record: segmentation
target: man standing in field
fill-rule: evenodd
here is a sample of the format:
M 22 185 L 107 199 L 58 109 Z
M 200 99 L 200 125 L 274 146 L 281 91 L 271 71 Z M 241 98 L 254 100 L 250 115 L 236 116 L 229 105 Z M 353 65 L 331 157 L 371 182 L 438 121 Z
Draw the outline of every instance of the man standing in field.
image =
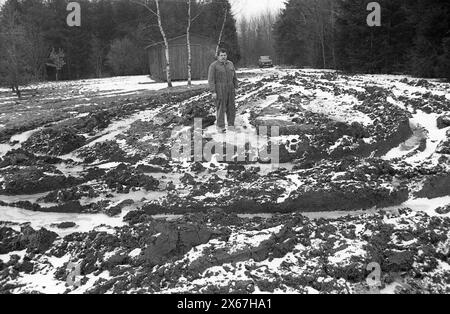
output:
M 218 53 L 217 60 L 210 65 L 209 69 L 208 78 L 209 86 L 215 100 L 217 115 L 217 128 L 219 132 L 224 133 L 226 132 L 225 121 L 225 116 L 226 116 L 229 129 L 234 130 L 236 112 L 235 103 L 235 91 L 238 85 L 235 68 L 232 62 L 227 60 L 227 51 L 224 49 L 219 49 Z

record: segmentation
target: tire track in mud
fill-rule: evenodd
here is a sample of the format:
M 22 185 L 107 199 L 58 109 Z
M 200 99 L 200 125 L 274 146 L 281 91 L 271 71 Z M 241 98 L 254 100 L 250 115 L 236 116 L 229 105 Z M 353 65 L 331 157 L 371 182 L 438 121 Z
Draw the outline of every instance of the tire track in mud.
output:
M 402 182 L 414 178 L 422 180 L 425 174 L 432 178 L 449 170 L 426 164 L 427 159 L 414 168 L 408 164 L 376 158 L 359 158 L 348 156 L 341 159 L 325 159 L 313 162 L 292 162 L 288 169 L 257 170 L 258 165 L 212 165 L 205 163 L 172 164 L 165 159 L 140 158 L 138 162 L 102 160 L 106 172 L 111 171 L 125 182 L 139 173 L 133 171 L 140 164 L 144 174 L 149 174 L 162 181 L 164 176 L 173 183 L 167 205 L 190 205 L 186 200 L 200 198 L 199 204 L 211 204 L 177 216 L 155 215 L 170 212 L 170 206 L 145 200 L 138 202 L 137 210 L 124 207 L 121 213 L 111 218 L 98 214 L 73 214 L 78 219 L 76 228 L 60 229 L 56 227 L 36 230 L 52 221 L 61 223 L 66 215 L 53 217 L 44 213 L 36 213 L 41 223 L 30 224 L 35 230 L 15 223 L 0 223 L 0 234 L 3 240 L 0 255 L 0 291 L 17 293 L 53 291 L 59 293 L 220 293 L 290 292 L 295 293 L 347 293 L 368 291 L 366 265 L 376 261 L 382 269 L 381 283 L 383 292 L 422 293 L 448 293 L 448 259 L 450 212 L 436 212 L 437 207 L 449 202 L 448 196 L 431 200 L 413 199 L 393 207 L 377 208 Z M 340 212 L 302 214 L 298 212 L 281 215 L 273 212 L 273 206 L 262 207 L 271 215 L 236 215 L 226 207 L 218 210 L 217 203 L 228 193 L 227 201 L 243 197 L 244 201 L 234 207 L 239 214 L 258 207 L 251 200 L 301 197 L 305 186 L 313 193 L 320 190 L 326 193 L 346 189 L 357 193 L 374 192 L 373 187 L 389 192 L 367 211 L 352 212 L 345 208 Z M 81 262 L 82 287 L 65 287 L 67 265 L 70 260 Z M 129 189 L 128 193 L 113 195 L 111 206 L 135 193 L 137 198 L 153 192 Z M 156 123 L 151 132 L 180 125 L 186 120 L 169 115 L 170 124 Z M 203 97 L 183 104 L 191 107 L 204 106 Z M 139 131 L 137 138 L 125 128 L 130 143 L 135 143 L 142 135 Z M 37 163 L 31 156 L 21 161 Z M 439 183 L 430 180 L 429 189 Z M 42 280 L 46 280 L 48 287 L 43 287 Z M 137 125 L 147 129 L 146 123 Z M 162 191 L 167 189 L 159 182 Z M 297 186 L 290 190 L 293 181 Z M 94 178 L 103 176 L 100 172 Z M 22 217 L 21 223 L 28 220 Z
M 130 133 L 131 125 L 140 120 L 154 120 L 144 122 L 137 127 L 149 127 L 149 134 L 153 137 L 162 135 L 162 129 L 170 129 L 187 121 L 183 115 L 182 109 L 200 107 L 206 109 L 200 113 L 206 117 L 211 116 L 211 101 L 205 93 L 200 94 L 168 106 L 159 112 L 154 112 L 143 104 L 134 116 L 113 122 L 99 133 L 90 135 L 82 147 L 67 155 L 58 156 L 65 161 L 55 165 L 63 175 L 80 176 L 91 170 L 90 179 L 101 178 L 121 165 L 125 165 L 117 177 L 124 176 L 124 183 L 131 183 L 132 177 L 138 175 L 134 170 L 141 164 L 141 174 L 157 177 L 159 182 L 158 190 L 168 193 L 171 197 L 165 197 L 155 205 L 150 199 L 142 201 L 132 196 L 136 208 L 159 208 L 156 213 L 179 212 L 176 207 L 205 210 L 217 206 L 237 210 L 248 210 L 254 212 L 266 212 L 275 207 L 280 199 L 288 202 L 295 198 L 303 199 L 311 192 L 303 189 L 317 189 L 316 194 L 309 203 L 317 203 L 313 209 L 318 210 L 326 208 L 324 204 L 312 200 L 326 197 L 332 199 L 341 193 L 350 199 L 357 193 L 380 193 L 380 202 L 385 197 L 392 197 L 393 205 L 405 200 L 402 191 L 399 198 L 393 193 L 399 185 L 391 183 L 401 170 L 394 172 L 384 170 L 390 163 L 380 164 L 375 160 L 368 160 L 371 166 L 378 169 L 368 179 L 360 169 L 348 169 L 348 167 L 359 165 L 362 161 L 339 162 L 339 158 L 345 158 L 355 152 L 347 151 L 346 143 L 339 138 L 334 138 L 327 144 L 322 141 L 320 145 L 328 145 L 341 151 L 332 158 L 318 154 L 316 158 L 296 159 L 291 157 L 292 149 L 284 152 L 289 159 L 289 163 L 279 166 L 287 167 L 288 171 L 276 173 L 277 167 L 273 168 L 272 174 L 260 170 L 266 165 L 256 163 L 240 166 L 221 165 L 212 167 L 210 163 L 180 165 L 169 162 L 167 154 L 161 158 L 136 154 L 133 158 L 134 145 L 139 142 L 132 137 L 142 137 L 142 133 Z M 256 79 L 244 80 L 238 96 L 238 119 L 246 127 L 245 132 L 255 136 L 255 129 L 253 113 L 257 108 L 253 105 L 259 103 L 271 108 L 275 101 L 282 108 L 297 100 L 309 102 L 318 95 L 326 93 L 332 96 L 334 86 L 336 98 L 345 102 L 347 94 L 357 99 L 366 88 L 343 93 L 341 89 L 350 78 L 344 76 L 340 82 L 328 74 L 313 74 L 306 72 L 277 69 Z M 100 155 L 102 160 L 92 160 L 88 163 L 74 154 L 85 150 L 90 151 L 93 158 Z M 95 190 L 99 190 L 103 195 L 111 194 L 100 179 L 92 183 Z M 212 181 L 216 173 L 223 173 L 224 184 L 220 190 Z M 355 209 L 373 207 L 373 201 L 364 200 L 364 205 L 358 204 Z M 97 210 L 104 211 L 115 204 L 109 201 L 109 205 L 99 204 Z M 304 144 L 298 141 L 294 144 L 290 137 L 286 137 L 289 146 L 297 147 Z M 319 114 L 310 119 L 318 119 L 319 123 L 331 120 Z M 289 211 L 306 209 L 295 204 L 287 206 Z M 375 98 L 378 92 L 383 96 L 386 92 L 381 88 L 372 90 Z M 152 191 L 129 191 L 129 193 L 139 192 L 151 198 Z M 274 203 L 262 205 L 259 200 L 273 199 Z M 292 187 L 291 175 L 296 177 L 296 186 Z M 106 144 L 97 150 L 91 150 L 97 144 Z M 332 210 L 345 210 L 346 204 Z M 287 116 L 294 112 L 286 111 L 279 114 Z M 364 97 L 371 99 L 372 95 L 368 91 Z M 171 172 L 175 177 L 162 178 Z M 143 112 L 148 114 L 147 119 L 141 116 Z M 366 86 L 367 82 L 359 82 L 360 86 Z M 151 138 L 142 145 L 155 141 Z M 264 108 L 259 108 L 256 112 L 264 112 Z M 210 189 L 218 192 L 204 193 Z M 69 192 L 77 196 L 77 190 Z M 195 117 L 196 111 L 188 113 Z M 124 194 L 122 199 L 126 200 L 128 194 Z M 101 197 L 97 197 L 92 200 L 100 201 Z M 251 180 L 252 184 L 247 184 L 245 180 Z M 156 141 L 156 145 L 162 147 L 160 142 Z M 238 202 L 233 204 L 234 196 Z M 260 169 L 255 172 L 251 167 Z M 199 196 L 204 198 L 196 202 Z M 167 123 L 171 118 L 174 123 Z M 350 136 L 351 142 L 356 140 Z M 304 106 L 307 112 L 309 106 Z M 378 190 L 373 191 L 374 185 Z M 312 135 L 306 134 L 308 139 Z M 131 185 L 130 189 L 137 188 Z

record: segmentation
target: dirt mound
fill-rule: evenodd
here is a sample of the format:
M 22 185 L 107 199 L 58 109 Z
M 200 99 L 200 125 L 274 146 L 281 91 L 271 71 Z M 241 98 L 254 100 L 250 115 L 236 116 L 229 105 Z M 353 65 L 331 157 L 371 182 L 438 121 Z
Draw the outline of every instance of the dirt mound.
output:
M 50 156 L 38 156 L 23 149 L 16 149 L 8 152 L 0 160 L 0 168 L 5 168 L 9 166 L 27 166 L 40 165 L 42 166 L 56 164 L 62 162 L 62 160 L 56 157 Z
M 185 108 L 182 109 L 181 115 L 182 119 L 181 124 L 187 126 L 194 125 L 194 119 L 202 119 L 202 128 L 204 129 L 214 124 L 216 119 L 212 111 L 214 106 L 212 101 L 210 101 L 205 104 L 205 101 L 200 101 L 196 102 L 187 104 Z
M 53 126 L 55 127 L 46 128 L 33 134 L 27 141 L 23 143 L 22 147 L 27 150 L 36 153 L 58 156 L 67 154 L 85 145 L 86 141 L 85 137 L 81 135 L 73 128 L 69 127 L 62 127 Z
M 78 133 L 83 133 L 92 134 L 106 128 L 111 123 L 111 119 L 112 115 L 111 113 L 105 110 L 106 111 L 102 111 L 91 113 L 85 117 L 79 118 L 71 122 L 71 127 L 77 130 Z
M 130 156 L 124 151 L 122 149 L 118 143 L 114 141 L 104 141 L 96 144 L 90 147 L 85 147 L 81 149 L 77 152 L 77 156 L 84 159 L 84 163 L 92 163 L 96 161 L 111 162 L 135 162 L 141 158 L 140 156 Z
M 441 215 L 445 215 L 450 213 L 450 203 L 449 205 L 441 207 L 440 207 L 435 210 L 436 212 L 437 213 Z
M 177 257 L 179 258 L 188 252 L 194 247 L 208 242 L 213 239 L 223 236 L 221 232 L 213 230 L 197 224 L 187 224 L 160 222 L 151 222 L 149 228 L 156 236 L 152 237 L 147 240 L 147 247 L 144 253 L 146 261 L 151 265 L 161 265 L 168 261 L 171 257 Z
M 156 190 L 159 185 L 159 181 L 150 176 L 145 175 L 134 169 L 122 163 L 117 167 L 107 172 L 104 178 L 104 182 L 106 183 L 109 188 L 120 193 L 128 193 L 131 188 L 136 188 L 141 187 L 148 191 Z
M 450 115 L 446 115 L 439 117 L 437 120 L 437 127 L 440 129 L 446 128 L 450 126 Z
M 58 237 L 56 233 L 43 229 L 36 231 L 32 227 L 27 226 L 22 228 L 21 232 L 17 232 L 10 228 L 4 227 L 0 227 L 0 254 L 4 254 L 8 253 L 12 251 L 20 251 L 25 249 L 29 252 L 38 253 L 45 253 L 49 249 L 50 249 L 54 241 Z
M 3 177 L 3 183 L 0 189 L 0 194 L 9 195 L 31 194 L 35 194 L 54 190 L 66 187 L 74 186 L 82 182 L 82 180 L 71 176 L 67 177 L 53 168 L 47 169 L 34 166 L 22 168 L 15 166 L 0 171 L 0 173 Z
M 297 210 L 303 212 L 326 211 L 353 210 L 368 209 L 377 206 L 381 208 L 390 206 L 399 205 L 408 200 L 408 188 L 398 189 L 393 191 L 389 188 L 373 188 L 355 185 L 351 187 L 335 187 L 332 191 L 328 190 L 321 190 L 309 191 L 301 194 L 297 197 L 293 197 L 283 205 L 280 205 L 280 212 L 289 212 Z
M 120 214 L 125 207 L 130 206 L 134 204 L 134 201 L 130 199 L 129 200 L 125 200 L 116 205 L 108 207 L 105 211 L 105 212 L 107 215 L 112 217 Z
M 92 186 L 82 185 L 74 187 L 67 189 L 59 189 L 49 193 L 44 197 L 37 200 L 42 201 L 48 203 L 62 203 L 70 201 L 80 200 L 83 197 L 87 197 L 91 198 L 98 197 L 99 195 Z
M 76 223 L 72 222 L 61 222 L 63 223 L 53 224 L 50 226 L 55 227 L 59 229 L 67 229 L 76 227 Z
M 367 264 L 375 262 L 380 265 L 381 273 L 380 280 L 381 290 L 395 283 L 399 286 L 395 291 L 408 293 L 427 292 L 442 293 L 448 290 L 445 272 L 441 271 L 439 265 L 447 260 L 448 233 L 450 221 L 447 217 L 433 217 L 402 208 L 397 214 L 380 213 L 361 216 L 311 220 L 298 214 L 276 215 L 270 218 L 241 218 L 223 211 L 216 210 L 204 213 L 192 214 L 174 221 L 154 220 L 141 211 L 130 212 L 126 217 L 135 219 L 134 223 L 116 229 L 110 233 L 97 231 L 71 234 L 56 242 L 56 235 L 45 230 L 36 231 L 26 226 L 21 234 L 8 227 L 0 227 L 0 255 L 17 250 L 29 249 L 23 258 L 12 255 L 9 261 L 4 261 L 0 265 L 0 291 L 21 289 L 18 275 L 26 273 L 39 275 L 43 272 L 37 265 L 46 261 L 45 273 L 53 275 L 55 282 L 64 282 L 67 277 L 67 264 L 54 261 L 70 253 L 75 263 L 80 262 L 82 287 L 89 293 L 153 293 L 157 292 L 210 293 L 294 292 L 345 293 L 370 291 L 366 281 L 368 275 Z M 62 286 L 62 291 L 72 292 L 75 288 Z M 95 282 L 87 281 L 88 276 L 99 276 Z M 103 272 L 108 272 L 108 279 L 101 279 Z
M 422 189 L 415 194 L 418 198 L 433 198 L 445 196 L 450 195 L 450 173 L 437 174 L 439 175 L 428 176 L 424 181 Z
M 206 180 L 199 179 L 202 174 L 196 176 L 186 173 L 179 179 L 187 191 L 181 196 L 176 193 L 172 193 L 158 200 L 147 203 L 143 207 L 149 214 L 172 213 L 180 214 L 219 208 L 232 212 L 245 213 L 262 213 L 299 211 L 303 212 L 316 211 L 330 211 L 366 209 L 376 206 L 382 207 L 400 204 L 408 199 L 409 189 L 405 184 L 394 184 L 394 178 L 403 172 L 395 169 L 389 162 L 377 158 L 367 159 L 362 159 L 354 157 L 348 157 L 338 161 L 322 161 L 309 166 L 301 163 L 297 169 L 291 170 L 280 168 L 266 175 L 260 175 L 258 168 L 247 168 L 242 165 L 228 164 L 226 177 L 222 178 L 216 175 L 212 175 Z M 240 186 L 245 184 L 249 187 L 244 189 Z M 240 182 L 239 186 L 234 183 Z
M 450 155 L 450 137 L 448 137 L 448 139 L 444 141 L 440 144 L 436 150 L 437 153 L 445 155 Z
M 403 102 L 407 104 L 417 110 L 421 110 L 427 113 L 441 113 L 450 111 L 450 101 L 443 95 L 441 96 L 429 92 L 420 95 L 420 97 L 411 98 L 403 96 L 399 96 L 398 99 Z

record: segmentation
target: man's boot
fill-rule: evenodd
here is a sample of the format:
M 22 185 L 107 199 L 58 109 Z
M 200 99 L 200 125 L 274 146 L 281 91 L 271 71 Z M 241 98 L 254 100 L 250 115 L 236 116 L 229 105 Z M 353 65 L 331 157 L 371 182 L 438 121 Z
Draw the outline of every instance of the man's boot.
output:
M 226 133 L 226 129 L 227 128 L 223 127 L 216 126 L 217 132 L 220 133 Z

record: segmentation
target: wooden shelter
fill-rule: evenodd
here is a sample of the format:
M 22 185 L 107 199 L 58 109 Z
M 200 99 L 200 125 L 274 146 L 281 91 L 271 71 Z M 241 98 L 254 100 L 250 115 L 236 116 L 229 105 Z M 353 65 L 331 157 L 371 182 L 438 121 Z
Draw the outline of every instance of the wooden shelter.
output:
M 190 39 L 191 45 L 192 65 L 191 72 L 193 80 L 200 80 L 207 79 L 209 66 L 215 59 L 215 55 L 216 45 L 213 40 L 203 36 L 191 34 Z M 188 62 L 187 43 L 186 34 L 168 40 L 169 44 L 171 80 L 187 80 L 188 76 L 188 70 L 187 66 Z M 164 47 L 164 42 L 159 42 L 146 47 L 148 54 L 149 61 L 150 75 L 154 80 L 161 81 L 166 81 L 166 61 Z

